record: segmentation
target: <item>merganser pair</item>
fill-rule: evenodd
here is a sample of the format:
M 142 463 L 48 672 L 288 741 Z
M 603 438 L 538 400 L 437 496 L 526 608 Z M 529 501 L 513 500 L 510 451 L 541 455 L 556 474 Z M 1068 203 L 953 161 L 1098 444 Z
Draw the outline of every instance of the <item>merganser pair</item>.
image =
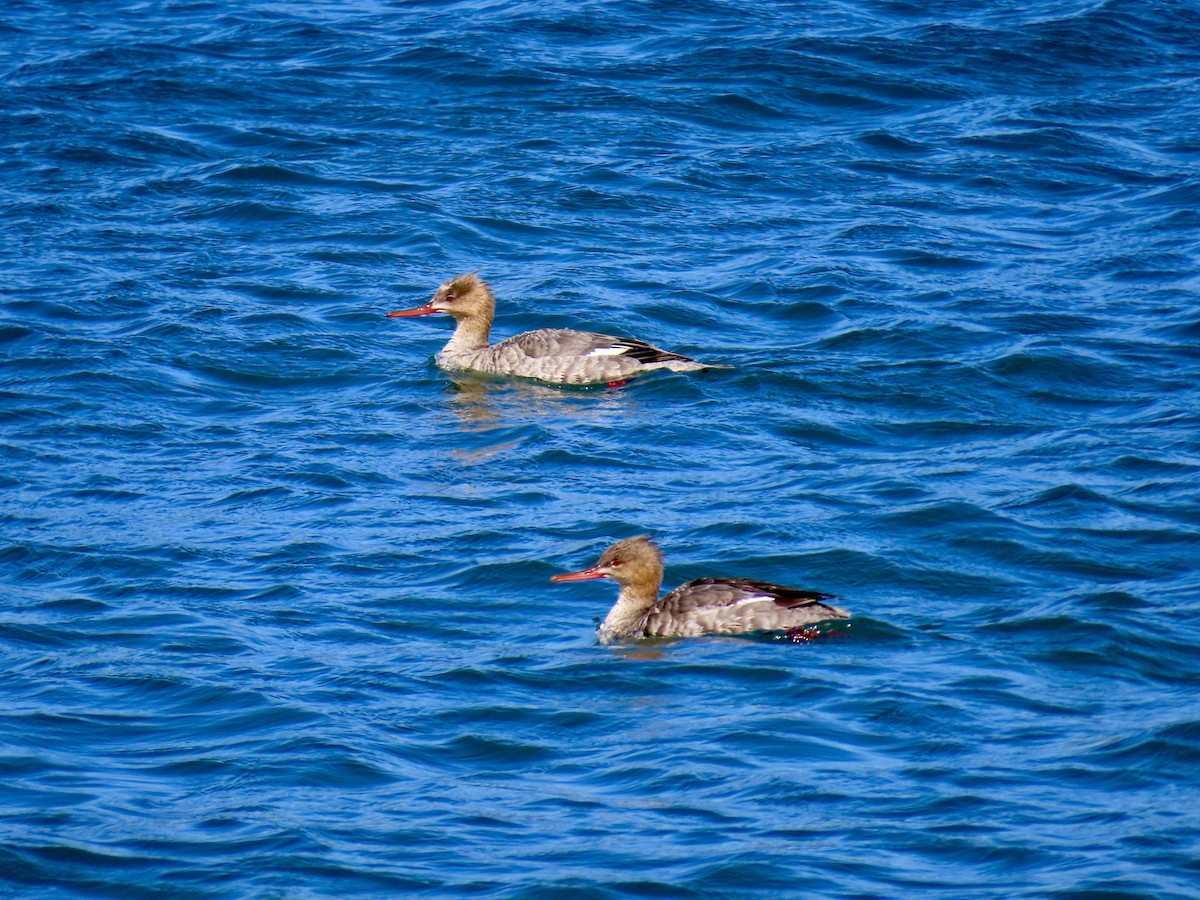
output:
M 794 589 L 751 579 L 702 578 L 685 583 L 658 599 L 664 569 L 662 552 L 646 535 L 619 541 L 605 550 L 596 564 L 582 571 L 552 576 L 551 582 L 565 582 L 610 578 L 621 586 L 617 601 L 597 630 L 601 643 L 656 637 L 666 638 L 698 636 L 704 634 L 741 634 L 759 631 L 785 631 L 802 637 L 810 626 L 823 621 L 850 618 L 850 612 L 827 601 L 838 599 L 827 593 Z
M 423 306 L 388 313 L 389 318 L 414 317 L 446 312 L 456 320 L 456 328 L 450 340 L 434 359 L 442 368 L 452 371 L 470 371 L 535 379 L 558 384 L 580 385 L 605 383 L 616 386 L 646 371 L 658 369 L 685 372 L 709 368 L 704 364 L 685 356 L 664 350 L 639 340 L 565 329 L 541 329 L 520 334 L 494 345 L 488 344 L 495 311 L 495 299 L 490 287 L 474 272 L 452 278 L 439 286 L 431 300 Z
M 551 581 L 560 582 L 610 578 L 620 584 L 619 598 L 597 630 L 602 643 L 653 637 L 685 637 L 706 634 L 739 634 L 757 631 L 785 631 L 797 634 L 821 621 L 850 618 L 849 612 L 828 602 L 837 598 L 821 592 L 794 589 L 751 579 L 702 579 L 690 581 L 658 599 L 664 570 L 662 552 L 647 536 L 624 540 L 610 546 L 595 565 L 582 571 L 554 576 Z M 495 312 L 495 298 L 489 286 L 473 272 L 443 282 L 426 305 L 388 313 L 390 318 L 415 317 L 445 312 L 456 320 L 456 328 L 449 342 L 434 358 L 442 368 L 452 371 L 470 371 L 535 379 L 557 384 L 622 384 L 636 375 L 659 368 L 683 373 L 711 367 L 685 356 L 666 351 L 643 341 L 565 329 L 538 329 L 490 346 L 489 335 Z

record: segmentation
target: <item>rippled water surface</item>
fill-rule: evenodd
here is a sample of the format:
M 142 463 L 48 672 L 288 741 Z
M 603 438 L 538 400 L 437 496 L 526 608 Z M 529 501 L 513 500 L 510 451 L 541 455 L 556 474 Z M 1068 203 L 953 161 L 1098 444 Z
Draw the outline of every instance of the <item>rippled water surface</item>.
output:
M 473 2 L 14 2 L 0 18 L 0 773 L 0 894 L 36 898 L 569 897 L 1200 897 L 1200 387 L 1200 8 L 1181 0 L 1029 3 Z M 667 586 L 701 575 L 743 575 L 837 593 L 856 618 L 838 634 L 800 644 L 765 636 L 602 648 L 592 629 L 616 596 L 611 584 L 550 585 L 550 575 L 590 564 L 611 540 L 651 532 L 667 552 Z M 478 269 L 499 294 L 497 334 L 570 325 L 642 338 L 729 368 L 593 391 L 447 376 L 430 362 L 451 330 L 445 318 L 386 320 L 385 311 L 422 303 L 447 276 Z

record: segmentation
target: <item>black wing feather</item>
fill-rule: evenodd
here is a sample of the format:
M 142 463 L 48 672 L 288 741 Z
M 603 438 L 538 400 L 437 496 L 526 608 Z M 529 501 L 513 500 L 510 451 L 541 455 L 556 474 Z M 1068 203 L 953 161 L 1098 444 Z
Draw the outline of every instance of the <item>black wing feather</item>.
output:
M 624 349 L 622 355 L 632 358 L 644 364 L 648 363 L 673 361 L 694 362 L 693 358 L 663 350 L 643 341 L 623 338 L 612 343 L 612 347 Z

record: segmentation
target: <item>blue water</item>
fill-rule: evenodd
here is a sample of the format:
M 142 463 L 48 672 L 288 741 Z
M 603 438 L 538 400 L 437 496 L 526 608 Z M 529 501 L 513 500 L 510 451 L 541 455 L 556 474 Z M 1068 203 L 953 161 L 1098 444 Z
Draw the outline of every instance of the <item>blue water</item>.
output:
M 1200 896 L 1200 12 L 1193 2 L 628 2 L 14 2 L 0 19 L 0 895 L 31 898 L 620 897 L 1182 898 Z M 857 617 L 840 635 L 795 645 L 767 637 L 700 639 L 642 648 L 599 647 L 592 628 L 616 596 L 611 584 L 550 585 L 551 574 L 589 565 L 612 539 L 648 532 L 666 549 L 668 587 L 701 575 L 742 575 L 837 593 Z M 555 325 L 632 335 L 730 368 L 591 391 L 449 377 L 431 364 L 451 329 L 446 319 L 386 320 L 387 310 L 422 303 L 445 277 L 477 268 L 499 294 L 498 336 Z

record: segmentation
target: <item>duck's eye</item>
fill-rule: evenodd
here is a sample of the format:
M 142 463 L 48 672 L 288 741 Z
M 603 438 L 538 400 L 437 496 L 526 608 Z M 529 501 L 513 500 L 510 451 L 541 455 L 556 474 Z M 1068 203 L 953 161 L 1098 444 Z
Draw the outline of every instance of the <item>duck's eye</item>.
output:
M 623 563 L 623 561 L 619 559 L 614 559 L 610 564 L 611 567 L 620 567 Z
M 443 299 L 446 302 L 451 302 L 455 300 L 457 295 L 451 293 L 446 295 Z

